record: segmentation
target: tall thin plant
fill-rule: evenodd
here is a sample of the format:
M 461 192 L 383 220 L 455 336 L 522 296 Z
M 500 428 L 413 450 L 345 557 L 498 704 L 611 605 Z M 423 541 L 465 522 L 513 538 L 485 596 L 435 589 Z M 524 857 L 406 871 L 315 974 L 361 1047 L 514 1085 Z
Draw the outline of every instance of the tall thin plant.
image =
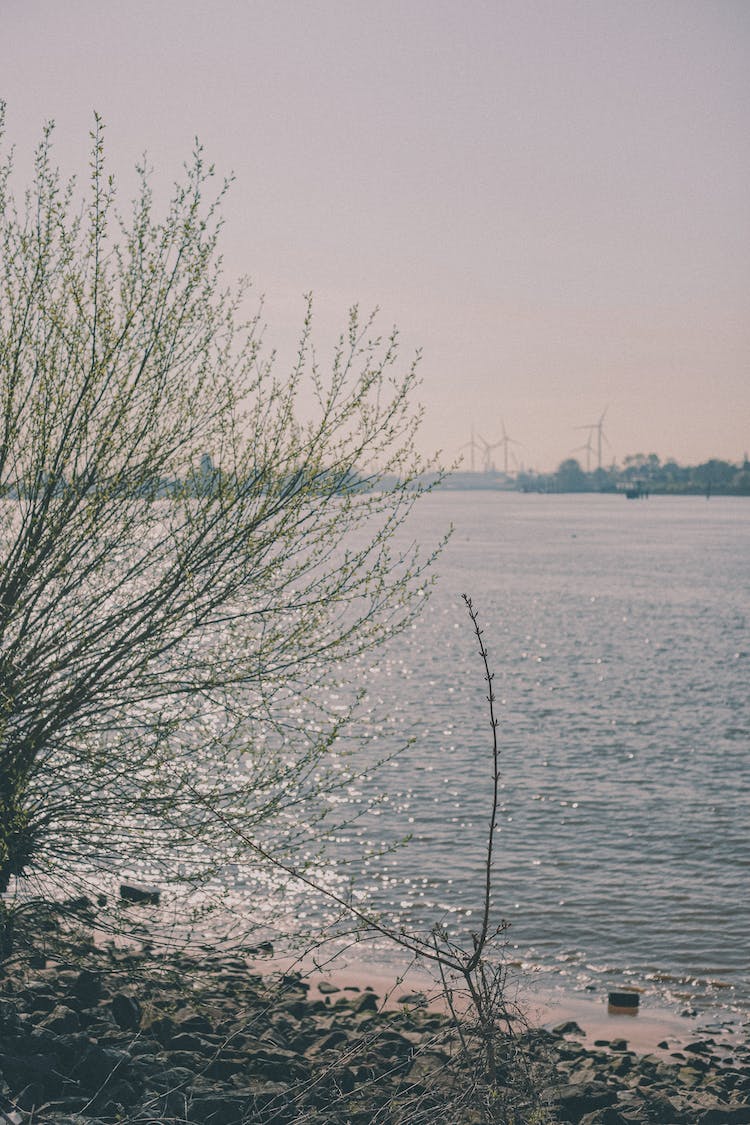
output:
M 460 1047 L 460 1061 L 464 1078 L 472 1077 L 486 1122 L 506 1121 L 507 1102 L 501 1094 L 512 1068 L 518 1081 L 519 1076 L 526 1096 L 533 1098 L 533 1087 L 517 1034 L 521 1013 L 507 993 L 507 969 L 502 951 L 509 923 L 502 919 L 494 921 L 494 876 L 497 842 L 497 817 L 501 779 L 501 759 L 492 671 L 479 616 L 469 595 L 461 595 L 477 642 L 486 690 L 486 702 L 491 741 L 491 794 L 482 872 L 481 924 L 471 935 L 468 948 L 451 937 L 442 921 L 435 924 L 428 937 L 394 924 L 320 882 L 316 875 L 277 855 L 242 830 L 238 830 L 242 843 L 264 863 L 312 890 L 354 922 L 364 937 L 377 935 L 435 971 Z

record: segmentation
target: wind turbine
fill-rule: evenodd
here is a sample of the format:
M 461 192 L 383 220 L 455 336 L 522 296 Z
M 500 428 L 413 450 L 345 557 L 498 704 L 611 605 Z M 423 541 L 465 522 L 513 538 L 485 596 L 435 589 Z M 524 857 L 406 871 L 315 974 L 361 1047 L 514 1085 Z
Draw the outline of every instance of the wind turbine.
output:
M 472 423 L 470 441 L 460 447 L 460 451 L 469 448 L 470 450 L 470 471 L 475 473 L 475 451 L 481 448 L 479 444 L 477 443 L 473 424 Z
M 579 447 L 574 448 L 571 452 L 574 453 L 584 450 L 586 451 L 586 473 L 590 472 L 591 453 L 593 452 L 592 437 L 593 430 L 589 430 L 587 440 L 585 444 Z M 584 427 L 575 427 L 578 428 L 586 428 Z
M 483 447 L 484 461 L 484 473 L 490 473 L 492 466 L 490 458 L 491 453 L 502 444 L 502 441 L 491 443 L 487 441 L 481 435 L 477 434 L 477 436 Z
M 602 469 L 602 441 L 612 448 L 603 430 L 603 422 L 608 410 L 608 406 L 605 408 L 597 422 L 580 426 L 574 427 L 576 429 L 583 429 L 588 430 L 588 438 L 587 445 L 579 448 L 588 448 L 591 444 L 594 431 L 597 435 L 597 468 Z M 587 472 L 588 470 L 588 456 L 587 458 Z
M 508 461 L 509 445 L 521 445 L 521 443 L 509 437 L 507 434 L 503 418 L 501 420 L 502 436 L 501 440 L 496 445 L 503 445 L 503 450 L 504 472 L 507 477 L 508 474 Z

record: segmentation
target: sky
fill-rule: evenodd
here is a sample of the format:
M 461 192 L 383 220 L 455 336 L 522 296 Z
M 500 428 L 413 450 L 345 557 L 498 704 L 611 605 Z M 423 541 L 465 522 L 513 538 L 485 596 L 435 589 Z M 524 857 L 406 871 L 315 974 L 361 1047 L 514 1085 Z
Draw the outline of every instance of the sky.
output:
M 229 278 L 249 274 L 264 303 L 268 343 L 278 347 L 280 368 L 291 362 L 308 291 L 314 293 L 318 354 L 328 355 L 353 303 L 379 310 L 380 328 L 401 330 L 404 367 L 421 348 L 422 453 L 438 450 L 451 462 L 475 430 L 491 444 L 507 433 L 519 464 L 545 472 L 572 454 L 586 464 L 587 427 L 604 416 L 604 463 L 643 451 L 693 464 L 715 456 L 739 462 L 750 443 L 750 3 L 744 0 L 120 0 L 0 0 L 0 96 L 7 101 L 7 132 L 25 177 L 44 121 L 55 118 L 57 157 L 64 171 L 86 179 L 94 110 L 105 120 L 108 161 L 126 199 L 134 188 L 133 165 L 146 151 L 165 194 L 199 137 L 219 172 L 236 175 L 227 204 L 224 254 Z

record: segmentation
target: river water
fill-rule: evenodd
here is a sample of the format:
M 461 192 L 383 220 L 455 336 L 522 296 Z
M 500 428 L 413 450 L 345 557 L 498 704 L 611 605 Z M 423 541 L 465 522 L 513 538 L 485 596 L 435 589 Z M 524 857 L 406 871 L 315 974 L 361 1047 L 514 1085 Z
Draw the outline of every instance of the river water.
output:
M 385 650 L 361 662 L 369 714 L 386 750 L 397 734 L 411 733 L 416 743 L 374 778 L 387 797 L 360 829 L 376 844 L 413 832 L 410 845 L 373 864 L 369 891 L 378 906 L 425 930 L 440 919 L 460 938 L 476 926 L 492 781 L 491 735 L 477 647 L 460 593 L 468 592 L 479 610 L 495 679 L 502 767 L 501 805 L 494 882 L 495 914 L 510 921 L 508 957 L 573 989 L 631 983 L 669 1003 L 742 1012 L 750 1009 L 750 636 L 750 502 L 740 498 L 657 497 L 635 502 L 608 495 L 555 496 L 445 491 L 424 498 L 408 532 L 428 545 L 452 523 L 455 531 L 437 566 L 439 581 L 419 622 Z

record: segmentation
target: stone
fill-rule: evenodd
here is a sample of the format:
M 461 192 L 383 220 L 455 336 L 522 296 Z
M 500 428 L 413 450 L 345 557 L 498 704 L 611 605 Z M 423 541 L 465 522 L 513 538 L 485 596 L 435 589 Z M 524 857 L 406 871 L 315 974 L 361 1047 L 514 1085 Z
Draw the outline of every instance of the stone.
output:
M 410 992 L 402 994 L 397 998 L 397 1003 L 405 1006 L 422 1008 L 427 1006 L 427 999 L 424 992 Z
M 46 990 L 43 992 L 35 992 L 30 999 L 29 1006 L 31 1011 L 35 1013 L 50 1013 L 58 1003 L 54 993 Z
M 136 904 L 158 905 L 160 901 L 160 891 L 156 888 L 139 884 L 127 883 L 121 883 L 119 890 L 120 898 L 124 901 Z
M 249 1073 L 255 1076 L 273 1081 L 294 1079 L 306 1071 L 306 1067 L 298 1055 L 293 1052 L 264 1046 L 251 1052 L 246 1064 Z
M 696 1125 L 748 1125 L 750 1121 L 750 1105 L 717 1104 L 716 1106 L 707 1109 L 696 1117 Z
M 73 985 L 73 995 L 77 997 L 84 1007 L 92 1007 L 100 1000 L 102 992 L 102 978 L 100 973 L 84 969 L 79 974 Z
M 123 1030 L 135 1030 L 140 1027 L 142 1016 L 141 1008 L 138 1000 L 124 993 L 117 993 L 112 997 L 111 1008 L 113 1017 L 117 1025 Z
M 186 1032 L 180 1032 L 169 1038 L 169 1046 L 171 1051 L 196 1052 L 202 1054 L 213 1050 L 212 1045 L 194 1033 Z
M 274 954 L 274 947 L 271 941 L 264 941 L 246 948 L 246 952 L 251 955 L 258 955 L 266 957 L 272 957 Z
M 549 1088 L 542 1093 L 542 1100 L 553 1104 L 561 1121 L 565 1122 L 576 1123 L 586 1114 L 613 1104 L 617 1101 L 617 1094 L 604 1083 L 590 1082 Z
M 92 900 L 86 895 L 74 897 L 65 900 L 61 905 L 63 911 L 75 914 L 84 913 L 91 911 L 93 904 Z
M 348 1035 L 342 1029 L 335 1029 L 317 1037 L 309 1048 L 305 1053 L 309 1056 L 313 1056 L 323 1051 L 333 1049 L 339 1046 L 340 1044 L 348 1041 Z
M 574 1034 L 582 1036 L 585 1034 L 576 1021 L 572 1020 L 568 1020 L 557 1024 L 552 1030 L 555 1035 L 562 1036 L 569 1034 Z
M 7 1034 L 8 1032 L 15 1031 L 21 1026 L 19 1016 L 18 1009 L 15 1003 L 9 1000 L 4 999 L 0 999 L 0 1034 Z
M 235 1094 L 218 1094 L 194 1097 L 190 1100 L 187 1110 L 187 1120 L 196 1125 L 238 1125 L 247 1119 L 245 1115 L 248 1105 L 248 1098 Z
M 178 1015 L 175 1019 L 176 1028 L 182 1033 L 211 1034 L 214 1029 L 213 1025 L 209 1019 L 204 1015 L 191 1011 Z
M 151 1088 L 159 1092 L 172 1091 L 182 1091 L 191 1086 L 194 1080 L 194 1070 L 191 1068 L 175 1066 L 168 1066 L 149 1077 L 149 1084 Z
M 351 1007 L 354 1013 L 377 1012 L 379 1007 L 378 998 L 374 992 L 370 991 L 365 991 L 355 999 L 351 1001 Z
M 634 1065 L 632 1057 L 628 1054 L 624 1054 L 612 1062 L 608 1069 L 610 1074 L 620 1077 L 627 1075 L 632 1070 Z
M 248 1059 L 243 1055 L 232 1055 L 222 1054 L 222 1056 L 211 1060 L 205 1067 L 205 1074 L 212 1079 L 217 1079 L 221 1081 L 226 1081 L 230 1079 L 235 1075 L 247 1069 L 248 1065 Z
M 117 1076 L 118 1080 L 126 1078 L 129 1074 L 132 1063 L 128 1052 L 109 1047 L 103 1047 L 98 1044 L 91 1044 L 83 1054 L 72 1073 L 76 1077 L 90 1090 L 95 1091 Z
M 44 1088 L 41 1082 L 36 1081 L 31 1083 L 24 1088 L 14 1099 L 15 1104 L 27 1112 L 31 1112 L 38 1108 L 45 1100 L 45 1095 Z
M 174 1020 L 168 1016 L 159 1016 L 151 1021 L 146 1030 L 159 1042 L 163 1045 L 168 1044 L 171 1040 L 172 1036 L 176 1033 L 176 1026 Z
M 703 1080 L 703 1075 L 701 1071 L 693 1067 L 680 1067 L 677 1072 L 678 1081 L 685 1086 L 694 1087 L 700 1085 Z
M 40 1026 L 45 1028 L 58 1034 L 62 1034 L 79 1031 L 81 1026 L 78 1014 L 71 1008 L 61 1004 L 54 1007 L 53 1011 L 40 1022 Z
M 617 1109 L 613 1106 L 602 1109 L 593 1111 L 580 1118 L 578 1125 L 628 1125 L 628 1119 Z

